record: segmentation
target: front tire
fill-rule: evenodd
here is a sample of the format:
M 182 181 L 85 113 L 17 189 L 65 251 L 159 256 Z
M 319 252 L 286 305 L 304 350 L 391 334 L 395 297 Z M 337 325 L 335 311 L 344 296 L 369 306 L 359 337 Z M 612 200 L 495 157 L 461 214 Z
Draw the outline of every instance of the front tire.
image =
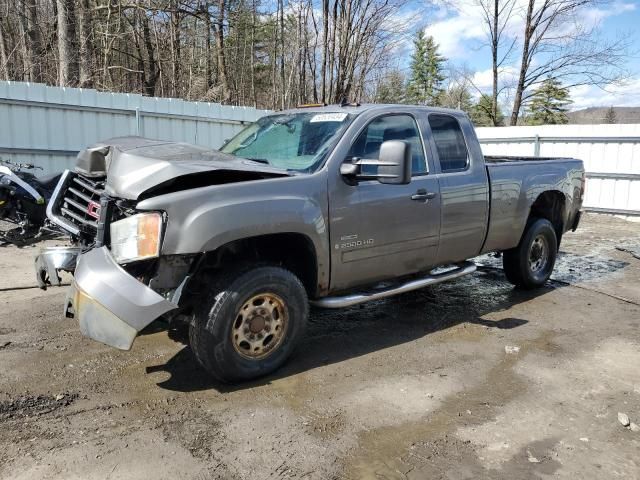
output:
M 245 381 L 271 373 L 283 364 L 292 352 L 305 330 L 308 314 L 308 301 L 306 292 L 300 280 L 288 270 L 273 266 L 263 266 L 249 269 L 241 269 L 220 275 L 213 279 L 211 291 L 207 299 L 196 312 L 189 330 L 190 345 L 199 363 L 218 380 L 225 382 Z
M 540 287 L 549 279 L 554 267 L 557 255 L 557 238 L 553 225 L 547 219 L 534 219 L 527 224 L 527 228 L 518 246 L 503 253 L 503 267 L 507 278 L 512 284 L 525 289 L 531 289 Z

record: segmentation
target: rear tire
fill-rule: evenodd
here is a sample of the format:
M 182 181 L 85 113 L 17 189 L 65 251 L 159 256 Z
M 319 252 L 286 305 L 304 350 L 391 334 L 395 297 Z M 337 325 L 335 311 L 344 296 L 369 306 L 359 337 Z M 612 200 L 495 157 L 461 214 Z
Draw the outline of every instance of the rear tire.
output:
M 294 274 L 283 268 L 270 266 L 239 269 L 214 277 L 209 296 L 196 312 L 189 329 L 190 345 L 199 363 L 212 375 L 219 380 L 227 383 L 249 380 L 271 373 L 283 364 L 292 352 L 305 330 L 308 314 L 308 299 L 303 285 Z
M 549 279 L 554 267 L 557 255 L 557 238 L 553 225 L 547 219 L 532 219 L 528 223 L 524 234 L 518 246 L 503 253 L 503 267 L 507 278 L 512 284 L 525 289 L 531 289 L 540 287 Z

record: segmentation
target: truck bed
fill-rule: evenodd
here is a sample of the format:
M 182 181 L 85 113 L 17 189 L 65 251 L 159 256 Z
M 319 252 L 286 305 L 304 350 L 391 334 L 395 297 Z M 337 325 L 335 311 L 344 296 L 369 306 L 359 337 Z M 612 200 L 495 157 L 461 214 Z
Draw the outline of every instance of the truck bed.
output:
M 575 160 L 571 158 L 547 157 L 525 156 L 484 156 L 485 163 L 488 164 L 514 163 L 521 162 L 548 161 L 564 161 Z
M 489 226 L 483 252 L 506 250 L 517 245 L 525 227 L 531 205 L 541 192 L 555 192 L 563 199 L 563 220 L 565 230 L 572 226 L 581 205 L 581 197 L 584 168 L 580 160 L 568 158 L 521 156 L 484 156 L 490 191 L 490 211 Z

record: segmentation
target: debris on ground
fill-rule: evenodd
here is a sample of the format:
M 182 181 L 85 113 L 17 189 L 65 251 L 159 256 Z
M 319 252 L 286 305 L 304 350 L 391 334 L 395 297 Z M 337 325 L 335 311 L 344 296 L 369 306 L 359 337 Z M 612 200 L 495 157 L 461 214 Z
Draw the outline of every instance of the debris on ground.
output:
M 505 346 L 505 352 L 508 354 L 515 354 L 519 353 L 520 349 L 520 347 L 518 346 Z
M 531 452 L 527 450 L 528 461 L 531 463 L 540 463 L 540 460 L 531 454 Z
M 630 425 L 630 420 L 627 414 L 620 412 L 618 414 L 618 419 L 621 424 L 625 427 L 629 427 Z

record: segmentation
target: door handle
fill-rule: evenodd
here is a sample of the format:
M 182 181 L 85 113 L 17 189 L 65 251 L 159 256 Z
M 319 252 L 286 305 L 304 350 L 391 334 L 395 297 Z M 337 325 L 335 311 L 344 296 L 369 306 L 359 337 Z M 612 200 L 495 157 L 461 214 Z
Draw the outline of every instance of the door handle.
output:
M 425 201 L 425 202 L 431 199 L 435 198 L 436 194 L 435 192 L 428 192 L 424 189 L 419 189 L 415 194 L 411 196 L 411 200 L 420 201 Z

